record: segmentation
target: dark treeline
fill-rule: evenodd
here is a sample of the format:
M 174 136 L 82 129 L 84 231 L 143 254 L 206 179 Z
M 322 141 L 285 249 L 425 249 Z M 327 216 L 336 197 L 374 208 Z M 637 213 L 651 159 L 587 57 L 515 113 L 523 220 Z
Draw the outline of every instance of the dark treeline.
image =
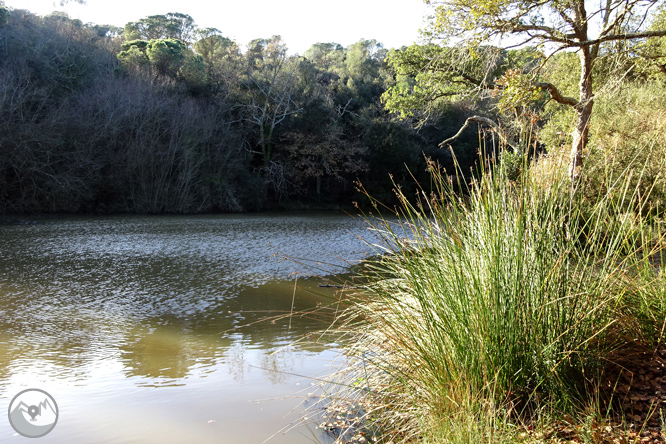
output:
M 387 51 L 375 40 L 362 40 L 346 48 L 333 43 L 316 43 L 302 56 L 289 55 L 280 36 L 251 41 L 243 52 L 217 29 L 199 29 L 188 15 L 174 13 L 150 17 L 126 25 L 124 29 L 82 23 L 57 13 L 42 18 L 22 10 L 0 10 L 0 214 L 71 212 L 185 213 L 293 208 L 326 208 L 346 206 L 359 199 L 355 184 L 358 180 L 373 196 L 390 204 L 394 183 L 408 190 L 418 181 L 428 183 L 425 156 L 451 166 L 451 154 L 437 148 L 437 143 L 455 132 L 466 116 L 454 108 L 417 131 L 407 122 L 395 120 L 384 110 L 380 97 L 396 80 L 385 62 Z M 457 155 L 464 168 L 472 164 L 479 142 L 475 139 L 457 144 Z

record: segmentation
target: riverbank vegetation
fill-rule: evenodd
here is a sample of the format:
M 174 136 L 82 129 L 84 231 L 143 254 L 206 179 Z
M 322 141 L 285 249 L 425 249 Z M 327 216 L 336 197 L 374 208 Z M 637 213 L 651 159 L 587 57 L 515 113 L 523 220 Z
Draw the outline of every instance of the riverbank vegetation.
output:
M 629 186 L 633 178 L 621 178 L 592 204 L 581 193 L 572 193 L 566 162 L 558 166 L 526 168 L 517 180 L 508 179 L 506 164 L 492 167 L 460 197 L 450 179 L 433 165 L 433 179 L 438 187 L 434 197 L 424 192 L 416 205 L 401 194 L 402 204 L 395 219 L 368 219 L 386 254 L 365 266 L 365 290 L 345 295 L 350 308 L 339 320 L 338 332 L 348 340 L 351 365 L 342 372 L 345 396 L 357 407 L 356 437 L 371 435 L 383 442 L 610 442 L 614 439 L 642 438 L 641 432 L 662 434 L 660 385 L 640 403 L 633 398 L 641 389 L 638 372 L 653 357 L 663 344 L 666 321 L 666 279 L 662 268 L 664 239 L 662 224 L 643 214 L 644 197 Z
M 350 365 L 340 373 L 331 413 L 321 426 L 344 442 L 503 443 L 585 442 L 590 443 L 665 442 L 663 389 L 665 372 L 666 293 L 664 215 L 664 91 L 663 51 L 664 5 L 608 2 L 594 8 L 585 2 L 450 2 L 438 2 L 430 32 L 434 39 L 457 33 L 458 45 L 449 47 L 446 39 L 393 52 L 389 57 L 398 79 L 384 96 L 388 107 L 404 117 L 426 121 L 453 101 L 474 99 L 487 106 L 469 120 L 487 128 L 473 179 L 431 162 L 431 180 L 416 199 L 397 188 L 400 206 L 384 205 L 368 193 L 374 206 L 367 219 L 382 256 L 364 265 L 363 288 L 342 295 L 349 308 L 337 319 L 336 333 L 346 341 Z M 488 38 L 516 33 L 537 44 L 512 51 L 487 45 Z M 587 33 L 594 23 L 601 26 L 599 38 Z M 455 146 L 455 135 L 441 144 Z M 548 15 L 535 13 L 541 8 L 550 8 Z

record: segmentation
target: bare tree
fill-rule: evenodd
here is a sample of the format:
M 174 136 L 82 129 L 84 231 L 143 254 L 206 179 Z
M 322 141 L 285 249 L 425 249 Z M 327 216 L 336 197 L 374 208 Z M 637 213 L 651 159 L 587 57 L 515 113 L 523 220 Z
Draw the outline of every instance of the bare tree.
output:
M 273 138 L 275 129 L 288 117 L 302 111 L 294 99 L 296 77 L 299 61 L 286 55 L 287 50 L 279 36 L 275 36 L 271 39 L 255 41 L 250 44 L 255 46 L 248 51 L 249 65 L 246 79 L 243 83 L 245 103 L 241 105 L 243 109 L 244 119 L 258 128 L 258 143 L 265 168 L 269 167 L 273 153 Z

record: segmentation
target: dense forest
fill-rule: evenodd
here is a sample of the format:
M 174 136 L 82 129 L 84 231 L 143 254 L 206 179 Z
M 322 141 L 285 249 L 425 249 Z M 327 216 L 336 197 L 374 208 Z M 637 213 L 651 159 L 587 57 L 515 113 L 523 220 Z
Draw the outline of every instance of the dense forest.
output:
M 121 28 L 82 23 L 57 12 L 45 17 L 0 7 L 0 214 L 76 212 L 188 213 L 349 207 L 354 202 L 365 205 L 361 188 L 380 201 L 391 205 L 395 200 L 394 188 L 399 187 L 409 196 L 419 183 L 426 189 L 430 180 L 426 159 L 432 159 L 451 173 L 471 174 L 482 146 L 493 156 L 501 145 L 505 161 L 519 171 L 522 154 L 553 152 L 570 142 L 572 121 L 578 109 L 567 95 L 576 94 L 580 64 L 575 52 L 558 52 L 547 57 L 543 47 L 532 46 L 510 49 L 482 46 L 472 49 L 440 42 L 387 50 L 376 40 L 362 40 L 345 48 L 335 43 L 315 43 L 302 55 L 291 55 L 280 36 L 256 39 L 246 44 L 232 41 L 216 29 L 198 27 L 190 16 L 179 13 L 150 16 Z M 665 108 L 663 41 L 617 42 L 601 49 L 594 65 L 594 88 L 599 92 L 585 156 L 589 170 L 625 169 L 627 142 L 639 137 L 653 146 L 663 147 L 658 123 Z M 646 186 L 654 188 L 656 199 L 665 188 L 659 159 Z M 554 78 L 560 83 L 555 97 L 547 83 L 536 81 Z M 588 174 L 588 185 L 598 190 L 597 175 Z M 477 123 L 454 137 L 470 118 Z M 631 134 L 637 124 L 646 127 L 640 134 Z
M 379 98 L 396 81 L 386 62 L 388 51 L 374 40 L 362 40 L 346 48 L 334 43 L 315 43 L 304 56 L 290 55 L 280 36 L 253 40 L 244 49 L 215 29 L 199 29 L 189 15 L 177 13 L 148 17 L 120 28 L 82 23 L 58 13 L 41 18 L 27 11 L 0 9 L 0 213 L 106 212 L 177 213 L 244 211 L 283 208 L 331 208 L 350 205 L 357 199 L 358 182 L 380 199 L 391 200 L 394 183 L 408 187 L 426 174 L 425 156 L 451 165 L 451 154 L 438 149 L 436 144 L 465 120 L 463 114 L 453 111 L 417 131 L 413 125 L 390 116 Z M 476 135 L 472 133 L 470 146 L 460 145 L 460 157 L 470 165 L 476 152 Z

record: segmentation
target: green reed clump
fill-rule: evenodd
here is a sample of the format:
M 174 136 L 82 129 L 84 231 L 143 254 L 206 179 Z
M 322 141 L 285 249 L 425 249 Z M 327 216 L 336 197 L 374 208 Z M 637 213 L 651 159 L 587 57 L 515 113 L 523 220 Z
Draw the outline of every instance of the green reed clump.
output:
M 424 439 L 424 430 L 449 430 L 452 423 L 470 430 L 457 430 L 459 436 L 484 436 L 483 442 L 501 442 L 505 436 L 495 432 L 512 420 L 523 420 L 545 409 L 571 413 L 592 402 L 591 383 L 606 354 L 630 339 L 655 332 L 662 324 L 658 316 L 635 323 L 636 313 L 650 313 L 648 286 L 639 284 L 650 266 L 645 253 L 647 227 L 640 215 L 623 213 L 613 189 L 613 199 L 600 198 L 595 204 L 581 203 L 565 176 L 546 185 L 530 176 L 528 167 L 517 182 L 508 180 L 501 167 L 493 168 L 469 187 L 465 196 L 453 192 L 453 184 L 433 166 L 434 194 L 423 194 L 415 205 L 398 191 L 402 205 L 392 217 L 367 219 L 380 241 L 378 245 L 386 254 L 366 265 L 366 287 L 350 296 L 351 306 L 337 328 L 351 339 L 350 353 L 352 364 L 345 374 L 355 395 L 374 406 L 369 422 L 385 425 L 387 440 Z M 625 201 L 636 198 L 626 186 L 622 191 Z M 630 306 L 641 300 L 644 308 Z

